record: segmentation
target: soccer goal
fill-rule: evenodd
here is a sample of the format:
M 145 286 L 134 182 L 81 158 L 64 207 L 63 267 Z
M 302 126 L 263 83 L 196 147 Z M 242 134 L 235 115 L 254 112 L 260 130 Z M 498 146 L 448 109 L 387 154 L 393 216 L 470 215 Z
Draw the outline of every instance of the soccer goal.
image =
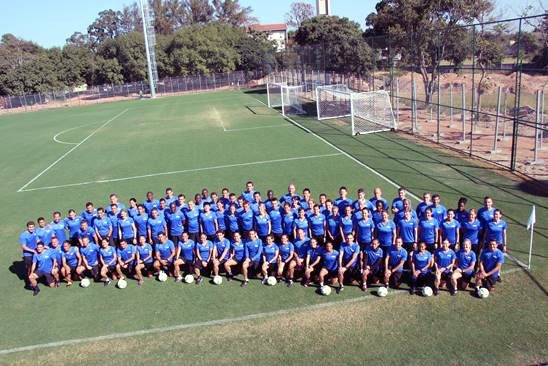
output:
M 267 90 L 268 106 L 271 108 L 281 107 L 282 115 L 293 114 L 306 114 L 306 113 L 303 107 L 303 99 L 305 96 L 305 90 L 302 85 L 294 86 L 290 86 L 284 83 L 267 83 Z
M 344 121 L 348 121 L 351 127 L 353 135 L 371 133 L 390 130 L 397 128 L 390 100 L 389 94 L 385 91 L 362 92 L 360 93 L 354 92 L 345 85 L 328 85 L 316 87 L 317 120 L 338 119 Z

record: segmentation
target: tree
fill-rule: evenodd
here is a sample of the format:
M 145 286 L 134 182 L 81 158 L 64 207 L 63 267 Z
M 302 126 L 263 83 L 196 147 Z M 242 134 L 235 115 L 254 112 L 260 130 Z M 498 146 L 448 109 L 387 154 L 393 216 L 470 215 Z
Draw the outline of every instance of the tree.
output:
M 239 4 L 238 0 L 213 0 L 213 7 L 215 11 L 215 17 L 218 21 L 232 25 L 238 27 L 249 25 L 257 21 L 257 19 L 251 15 L 252 13 L 252 7 L 244 7 Z
M 71 87 L 78 86 L 85 83 L 91 84 L 93 80 L 94 55 L 88 47 L 84 45 L 66 44 L 62 50 L 60 79 L 64 85 Z
M 117 12 L 119 23 L 119 30 L 121 34 L 128 34 L 134 32 L 142 32 L 142 22 L 141 15 L 139 7 L 136 2 L 131 4 L 132 5 L 124 6 L 122 10 Z
M 294 2 L 291 4 L 290 11 L 286 15 L 286 24 L 291 27 L 295 28 L 299 28 L 304 21 L 310 19 L 314 17 L 314 11 L 313 7 L 310 3 L 300 2 Z
M 151 0 L 150 2 L 152 10 L 153 10 L 155 19 L 155 32 L 158 34 L 165 35 L 172 34 L 186 23 L 187 11 L 184 3 L 179 0 Z
M 383 36 L 388 37 L 392 53 L 401 55 L 403 63 L 418 68 L 423 82 L 427 104 L 431 101 L 438 75 L 437 70 L 442 61 L 447 60 L 457 65 L 463 62 L 469 51 L 470 40 L 466 29 L 457 25 L 464 23 L 470 23 L 479 18 L 486 8 L 492 8 L 492 0 L 453 0 L 439 1 L 417 0 L 383 0 L 376 4 L 376 12 L 367 16 L 366 24 L 369 28 L 366 35 Z
M 239 63 L 237 67 L 239 70 L 243 70 L 249 72 L 257 70 L 266 74 L 272 71 L 276 65 L 275 53 L 277 46 L 275 42 L 268 39 L 268 35 L 264 32 L 252 32 L 248 35 L 242 34 L 236 48 L 240 56 Z
M 118 85 L 123 83 L 122 67 L 116 59 L 105 59 L 99 55 L 96 59 L 93 80 L 93 85 L 114 84 Z
M 362 37 L 362 31 L 358 23 L 351 21 L 347 18 L 342 18 L 335 16 L 320 16 L 304 21 L 298 29 L 295 35 L 296 42 L 301 46 L 304 53 L 302 56 L 312 56 L 312 58 L 305 62 L 313 67 L 321 67 L 328 71 L 333 71 L 343 73 L 351 73 L 359 75 L 363 75 L 370 69 L 371 63 L 371 50 Z M 322 65 L 318 65 L 318 59 Z
M 81 47 L 89 45 L 89 38 L 87 34 L 84 34 L 80 32 L 74 32 L 70 37 L 66 39 L 66 44 Z
M 95 48 L 101 43 L 108 39 L 113 39 L 120 34 L 120 20 L 117 12 L 111 9 L 110 9 L 99 12 L 98 17 L 88 28 L 88 34 L 90 42 L 91 47 Z
M 186 23 L 191 24 L 201 23 L 200 24 L 211 22 L 213 19 L 215 9 L 210 5 L 209 0 L 184 0 L 185 15 L 186 19 Z

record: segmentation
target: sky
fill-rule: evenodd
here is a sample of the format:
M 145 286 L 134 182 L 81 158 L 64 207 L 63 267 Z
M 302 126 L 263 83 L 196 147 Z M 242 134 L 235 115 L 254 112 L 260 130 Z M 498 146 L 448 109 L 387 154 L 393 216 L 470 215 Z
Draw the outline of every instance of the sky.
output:
M 93 22 L 99 12 L 106 9 L 120 10 L 123 6 L 132 3 L 132 0 L 28 0 L 24 1 L 0 0 L 0 34 L 11 33 L 21 38 L 33 41 L 44 47 L 63 46 L 67 38 L 76 31 L 86 32 L 87 26 Z M 285 23 L 285 15 L 289 10 L 290 4 L 296 0 L 240 0 L 240 4 L 252 7 L 254 16 L 258 18 L 260 23 Z M 333 15 L 350 18 L 365 28 L 365 17 L 373 11 L 377 0 L 332 0 Z M 546 4 L 547 0 L 495 0 L 497 5 L 496 15 L 500 15 L 504 18 L 511 18 L 516 16 L 528 3 L 537 7 L 541 3 Z M 315 0 L 298 0 L 311 3 L 315 8 Z

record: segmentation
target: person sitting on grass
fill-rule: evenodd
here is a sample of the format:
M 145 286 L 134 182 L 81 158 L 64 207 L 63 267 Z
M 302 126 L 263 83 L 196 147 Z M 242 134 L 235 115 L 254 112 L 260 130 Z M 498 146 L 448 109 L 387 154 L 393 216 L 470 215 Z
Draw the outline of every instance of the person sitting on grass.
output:
M 377 239 L 373 239 L 371 245 L 367 246 L 361 255 L 362 283 L 361 289 L 365 292 L 367 289 L 367 281 L 373 279 L 378 279 L 382 278 L 383 274 L 383 258 L 384 256 L 383 249 L 380 248 L 380 243 Z
M 489 242 L 487 248 L 484 249 L 480 256 L 479 270 L 476 274 L 476 291 L 477 293 L 482 286 L 486 288 L 491 292 L 493 292 L 503 263 L 504 263 L 504 255 L 502 251 L 497 248 L 497 242 L 493 240 Z
M 156 272 L 164 271 L 165 273 L 169 274 L 169 272 L 173 263 L 175 255 L 175 249 L 174 245 L 172 241 L 168 239 L 165 232 L 158 232 L 158 237 L 159 243 L 155 244 L 155 260 L 153 266 Z
M 451 281 L 453 269 L 455 264 L 456 256 L 454 252 L 450 247 L 451 244 L 449 240 L 445 239 L 442 243 L 442 247 L 435 251 L 434 260 L 435 277 L 434 284 L 434 288 L 433 292 L 436 297 L 439 293 L 440 284 L 443 279 L 447 285 Z
M 467 288 L 474 273 L 476 262 L 476 255 L 474 251 L 472 251 L 472 244 L 470 239 L 465 239 L 462 245 L 462 249 L 457 253 L 456 258 L 456 268 L 453 272 L 451 278 L 451 295 L 454 296 L 456 295 L 459 287 L 463 290 Z M 460 286 L 458 285 L 460 281 Z
M 79 251 L 78 247 L 71 246 L 70 241 L 65 241 L 62 246 L 62 251 L 61 253 L 62 257 L 61 270 L 61 274 L 67 283 L 66 286 L 69 287 L 72 285 L 72 276 L 77 273 L 78 268 L 82 266 L 82 258 Z
M 99 247 L 95 244 L 90 242 L 89 238 L 87 236 L 82 238 L 82 245 L 80 248 L 80 253 L 82 257 L 82 266 L 76 268 L 79 277 L 91 276 L 95 281 L 98 279 L 99 271 L 100 271 L 99 264 Z M 103 238 L 102 241 L 106 240 L 108 244 L 109 238 Z
M 261 272 L 263 277 L 262 284 L 266 284 L 268 276 L 272 273 L 276 273 L 279 265 L 279 248 L 274 242 L 273 235 L 266 235 L 266 243 L 264 247 L 263 246 L 262 259 Z
M 321 255 L 322 263 L 322 267 L 319 273 L 319 284 L 320 288 L 324 286 L 324 280 L 326 279 L 326 275 L 330 279 L 339 277 L 339 266 L 340 256 L 339 252 L 333 249 L 333 242 L 328 241 L 325 246 L 325 250 L 323 250 Z

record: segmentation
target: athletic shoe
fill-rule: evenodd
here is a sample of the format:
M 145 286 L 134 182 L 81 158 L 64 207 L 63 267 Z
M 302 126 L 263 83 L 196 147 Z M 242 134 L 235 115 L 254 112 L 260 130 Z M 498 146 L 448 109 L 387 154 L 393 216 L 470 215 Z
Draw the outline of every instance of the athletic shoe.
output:
M 293 282 L 294 284 L 293 280 L 289 280 L 287 284 L 287 286 L 288 288 L 293 286 Z
M 196 281 L 196 285 L 201 285 L 203 282 L 203 276 L 202 278 L 201 276 L 197 278 Z
M 261 282 L 264 286 L 265 285 L 267 284 L 267 277 L 264 277 Z
M 433 292 L 434 296 L 438 296 L 439 294 L 439 288 L 434 288 Z
M 457 290 L 453 290 L 450 292 L 451 296 L 456 296 L 457 294 Z
M 137 286 L 142 286 L 144 282 L 143 280 L 139 280 L 137 284 L 139 285 Z
M 226 276 L 227 281 L 231 281 L 233 277 L 233 274 L 231 273 L 227 273 Z
M 412 295 L 414 295 L 415 291 L 415 287 L 411 287 L 409 290 L 409 294 Z
M 307 281 L 303 283 L 303 287 L 308 288 L 309 286 L 309 282 Z
M 40 290 L 38 286 L 37 286 L 33 288 L 33 296 L 37 296 L 39 294 Z
M 502 279 L 500 275 L 499 275 L 497 279 L 497 282 L 502 282 Z
M 344 291 L 344 286 L 339 286 L 336 291 L 337 293 L 338 294 L 339 294 Z
M 70 282 L 69 280 L 66 285 L 66 287 L 70 287 L 72 284 L 71 280 Z
M 104 285 L 105 287 L 109 285 L 110 285 L 111 281 L 110 279 L 106 281 L 104 281 Z
M 368 285 L 364 284 L 361 286 L 361 290 L 364 292 L 368 291 L 367 290 L 367 286 Z
M 60 287 L 60 281 L 56 281 L 55 283 L 55 287 L 58 287 L 56 288 Z
M 182 276 L 179 275 L 175 280 L 176 283 L 178 283 L 182 282 Z
M 241 287 L 248 287 L 248 282 L 246 279 L 245 281 L 241 283 Z

